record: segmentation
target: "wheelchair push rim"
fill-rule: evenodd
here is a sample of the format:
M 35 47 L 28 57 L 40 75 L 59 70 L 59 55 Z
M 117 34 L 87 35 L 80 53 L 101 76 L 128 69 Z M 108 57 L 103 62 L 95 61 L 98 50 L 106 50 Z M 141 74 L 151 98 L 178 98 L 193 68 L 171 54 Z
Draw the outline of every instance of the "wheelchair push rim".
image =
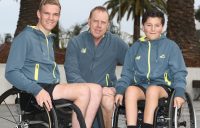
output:
M 26 117 L 31 116 L 31 118 L 32 118 L 31 114 L 21 110 L 21 107 L 19 103 L 20 100 L 18 98 L 21 91 L 15 88 L 11 88 L 5 92 L 0 96 L 0 111 L 2 112 L 0 116 L 0 127 L 9 127 L 24 128 L 28 128 L 31 126 L 35 126 L 45 128 L 58 128 L 57 120 L 56 119 L 55 114 L 55 110 L 53 109 L 49 112 L 45 109 L 43 109 L 44 117 L 46 118 L 46 122 L 41 120 L 34 120 L 30 119 L 29 121 L 28 117 L 26 120 Z

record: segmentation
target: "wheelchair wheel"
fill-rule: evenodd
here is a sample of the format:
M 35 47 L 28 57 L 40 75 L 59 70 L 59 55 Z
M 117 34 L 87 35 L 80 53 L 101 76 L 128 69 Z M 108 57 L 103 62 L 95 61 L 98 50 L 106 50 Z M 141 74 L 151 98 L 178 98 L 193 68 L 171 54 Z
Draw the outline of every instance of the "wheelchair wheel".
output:
M 15 88 L 11 88 L 5 92 L 0 96 L 0 113 L 1 111 L 0 120 L 0 127 L 4 128 L 2 127 L 28 128 L 40 127 L 41 128 L 58 128 L 58 126 L 56 114 L 54 109 L 53 109 L 49 112 L 45 109 L 44 109 L 39 113 L 26 113 L 26 112 L 21 110 L 20 103 L 19 93 L 22 92 Z M 34 121 L 33 117 L 39 117 L 39 115 L 43 115 L 43 117 L 42 118 L 46 120 L 39 120 L 39 118 L 38 118 L 35 120 Z M 27 118 L 25 117 L 31 117 L 31 119 Z
M 168 120 L 169 122 L 168 115 L 168 109 L 169 111 L 168 106 L 169 106 L 168 104 L 169 98 L 161 98 L 159 101 L 158 107 L 155 109 L 154 116 L 154 123 L 153 128 L 170 128 L 172 127 L 168 127 Z
M 126 128 L 126 122 L 125 111 L 125 107 L 123 106 L 116 106 L 116 107 L 113 114 L 112 124 L 112 128 Z
M 59 128 L 71 128 L 72 126 L 71 120 L 72 116 L 72 111 L 74 111 L 76 113 L 77 117 L 80 127 L 81 128 L 86 128 L 86 126 L 84 118 L 81 111 L 80 111 L 79 107 L 72 102 L 68 100 L 55 100 L 54 102 L 56 111 L 58 116 Z
M 188 93 L 186 91 L 185 96 L 186 100 L 182 107 L 181 108 L 177 110 L 177 114 L 175 116 L 175 108 L 173 107 L 174 91 L 170 100 L 169 109 L 169 119 L 170 117 L 169 124 L 169 128 L 194 128 L 198 127 L 196 125 L 196 120 L 195 111 L 193 106 L 192 101 Z M 178 120 L 175 120 L 176 119 Z

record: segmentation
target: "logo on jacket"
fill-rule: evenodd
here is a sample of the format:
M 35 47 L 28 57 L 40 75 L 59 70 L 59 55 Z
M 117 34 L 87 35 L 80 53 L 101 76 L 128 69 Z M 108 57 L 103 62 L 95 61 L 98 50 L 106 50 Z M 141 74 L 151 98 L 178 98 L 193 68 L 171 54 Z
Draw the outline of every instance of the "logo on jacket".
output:
M 161 57 L 160 58 L 164 59 L 165 57 L 165 55 L 163 54 L 159 56 Z
M 86 48 L 82 48 L 81 51 L 81 53 L 86 53 L 87 49 Z
M 140 60 L 141 56 L 136 56 L 135 58 L 136 60 Z

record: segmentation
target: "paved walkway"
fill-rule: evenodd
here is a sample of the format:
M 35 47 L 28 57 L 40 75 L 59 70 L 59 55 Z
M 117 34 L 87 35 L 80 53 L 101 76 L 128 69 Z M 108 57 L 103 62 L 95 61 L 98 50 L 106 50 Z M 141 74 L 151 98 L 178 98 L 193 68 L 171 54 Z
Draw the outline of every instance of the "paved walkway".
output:
M 194 101 L 193 103 L 195 110 L 197 122 L 197 126 L 199 126 L 196 128 L 199 128 L 200 126 L 200 101 Z M 13 124 L 11 122 L 10 125 L 7 121 L 0 119 L 0 128 L 14 128 Z M 2 109 L 0 109 L 0 117 L 5 114 L 5 111 Z
M 196 114 L 197 124 L 197 128 L 200 128 L 200 101 L 194 101 L 193 103 Z

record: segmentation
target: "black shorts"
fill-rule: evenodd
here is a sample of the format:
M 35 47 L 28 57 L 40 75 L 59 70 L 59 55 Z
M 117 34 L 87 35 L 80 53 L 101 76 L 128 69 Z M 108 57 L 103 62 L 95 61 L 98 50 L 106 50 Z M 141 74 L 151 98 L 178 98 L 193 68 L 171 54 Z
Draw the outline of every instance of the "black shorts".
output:
M 42 83 L 38 83 L 41 87 L 47 91 L 52 99 L 53 99 L 53 98 L 52 94 L 54 89 L 57 84 L 60 84 L 58 83 L 52 84 Z
M 33 95 L 25 92 L 23 90 L 20 94 L 20 105 L 21 109 L 27 112 L 38 111 L 38 108 L 36 106 L 37 102 Z M 53 99 L 52 94 L 53 91 L 55 87 L 58 83 L 54 84 L 48 84 L 42 83 L 38 83 L 41 87 L 47 91 L 52 99 Z
M 167 92 L 168 96 L 172 93 L 172 88 L 168 87 L 170 86 L 164 85 L 156 85 L 161 87 Z M 141 89 L 144 93 L 145 95 L 146 93 L 146 88 L 142 86 L 138 85 L 133 85 L 131 86 L 135 86 Z

